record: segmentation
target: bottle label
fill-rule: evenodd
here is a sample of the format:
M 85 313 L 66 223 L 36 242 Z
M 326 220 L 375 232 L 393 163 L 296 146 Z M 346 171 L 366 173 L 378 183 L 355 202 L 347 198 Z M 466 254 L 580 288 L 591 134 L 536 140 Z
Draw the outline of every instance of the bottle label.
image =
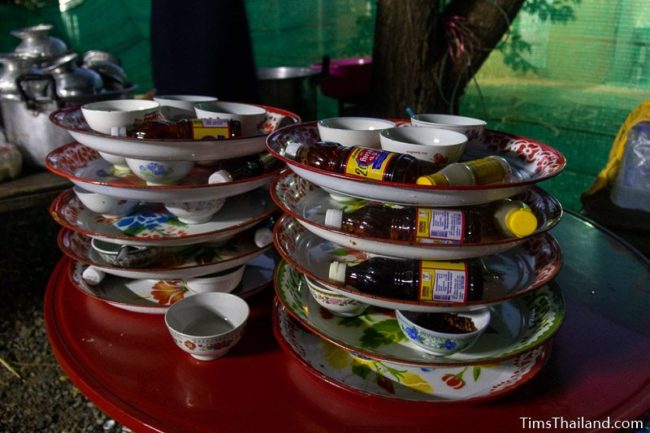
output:
M 376 180 L 383 180 L 388 164 L 395 155 L 391 152 L 359 147 L 352 150 L 348 157 L 346 165 L 345 173 L 349 175 Z
M 471 169 L 476 180 L 476 184 L 489 184 L 502 182 L 505 178 L 507 174 L 506 170 L 502 164 L 496 159 L 488 157 L 470 161 L 466 163 Z
M 467 267 L 464 262 L 422 261 L 420 267 L 420 277 L 419 300 L 426 302 L 466 302 L 468 295 L 467 291 L 468 281 L 468 276 Z
M 465 216 L 462 211 L 433 209 L 425 208 L 417 208 L 416 230 L 416 242 L 422 243 L 443 244 L 454 244 L 464 241 Z
M 211 119 L 206 118 L 202 119 L 192 119 L 193 140 L 214 139 L 226 139 L 231 137 L 231 131 L 230 122 L 226 119 Z

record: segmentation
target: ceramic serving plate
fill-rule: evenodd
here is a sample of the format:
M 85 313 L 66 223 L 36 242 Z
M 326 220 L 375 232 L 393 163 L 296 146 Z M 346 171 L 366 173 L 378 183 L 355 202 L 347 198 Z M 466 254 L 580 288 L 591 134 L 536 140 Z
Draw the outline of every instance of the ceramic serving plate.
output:
M 61 192 L 50 206 L 50 212 L 58 223 L 69 229 L 104 241 L 126 245 L 171 246 L 188 245 L 209 241 L 214 242 L 226 240 L 268 217 L 276 209 L 266 190 L 259 189 L 242 195 L 228 198 L 223 208 L 216 213 L 208 222 L 200 224 L 187 224 L 180 221 L 160 204 L 143 203 L 128 215 L 119 217 L 106 217 L 95 213 L 86 208 L 71 190 Z
M 72 283 L 81 291 L 93 297 L 106 302 L 118 308 L 141 313 L 154 314 L 164 314 L 170 306 L 184 298 L 196 294 L 183 280 L 135 279 L 130 279 L 114 276 L 107 276 L 99 285 L 88 285 L 81 276 L 86 266 L 78 262 L 70 262 L 69 273 Z M 275 265 L 274 253 L 268 252 L 257 257 L 246 264 L 241 282 L 231 293 L 235 294 L 243 298 L 251 297 L 267 286 L 271 282 Z
M 512 179 L 508 183 L 473 186 L 428 186 L 371 180 L 322 170 L 296 162 L 283 155 L 287 144 L 295 142 L 309 144 L 320 140 L 316 122 L 307 122 L 282 128 L 268 136 L 266 144 L 268 150 L 276 157 L 287 163 L 290 169 L 300 176 L 332 193 L 336 196 L 349 196 L 363 199 L 409 205 L 434 206 L 444 207 L 483 204 L 512 196 L 521 192 L 538 182 L 545 180 L 560 173 L 565 165 L 565 158 L 557 150 L 536 141 L 522 137 L 495 131 L 485 131 L 481 142 L 468 144 L 462 160 L 481 158 L 490 155 L 498 155 L 507 159 L 513 169 Z
M 308 181 L 289 171 L 285 171 L 271 186 L 271 194 L 274 201 L 287 213 L 296 219 L 307 229 L 318 236 L 334 243 L 361 251 L 387 256 L 431 260 L 454 260 L 496 254 L 506 251 L 524 242 L 528 238 L 549 230 L 561 220 L 562 208 L 559 202 L 549 194 L 538 188 L 531 188 L 513 197 L 522 201 L 528 205 L 537 217 L 539 227 L 533 235 L 522 238 L 488 238 L 479 243 L 437 244 L 429 244 L 368 237 L 347 233 L 324 224 L 326 210 L 331 209 L 338 209 L 344 212 L 351 212 L 364 206 L 368 201 L 357 199 L 342 201 L 332 199 L 327 192 Z
M 50 116 L 50 120 L 56 125 L 68 131 L 74 140 L 97 151 L 130 158 L 154 160 L 212 161 L 255 154 L 263 151 L 266 135 L 282 125 L 299 123 L 301 119 L 298 115 L 278 108 L 262 106 L 267 110 L 267 118 L 259 134 L 255 136 L 224 140 L 204 140 L 142 139 L 123 137 L 115 137 L 92 130 L 87 124 L 79 107 L 66 108 L 53 112 Z
M 274 242 L 278 251 L 289 264 L 307 276 L 336 292 L 361 302 L 383 308 L 416 311 L 445 311 L 478 308 L 482 306 L 501 302 L 507 299 L 525 294 L 549 282 L 560 270 L 562 263 L 560 247 L 550 234 L 545 233 L 529 239 L 520 245 L 504 253 L 482 257 L 485 269 L 483 297 L 479 300 L 461 303 L 423 302 L 395 299 L 377 296 L 356 290 L 351 287 L 329 280 L 329 266 L 332 261 L 344 262 L 351 266 L 366 260 L 372 256 L 359 251 L 346 248 L 320 238 L 307 230 L 293 218 L 285 215 L 274 225 Z
M 479 340 L 466 351 L 455 353 L 447 357 L 437 357 L 422 351 L 407 338 L 400 329 L 394 311 L 371 307 L 359 316 L 343 318 L 333 315 L 314 300 L 302 275 L 285 262 L 281 262 L 276 272 L 275 281 L 276 294 L 288 313 L 297 319 L 312 332 L 338 346 L 373 359 L 431 365 L 462 364 L 493 362 L 517 355 L 542 344 L 553 336 L 559 328 L 564 316 L 564 304 L 559 287 L 553 284 L 544 286 L 528 294 L 492 306 L 490 324 Z
M 503 361 L 486 364 L 473 364 L 461 366 L 427 366 L 417 365 L 369 359 L 349 352 L 333 344 L 306 330 L 280 306 L 276 304 L 274 311 L 274 329 L 276 337 L 284 350 L 295 358 L 309 371 L 317 377 L 333 385 L 351 392 L 367 396 L 376 396 L 401 400 L 423 402 L 444 402 L 486 400 L 500 396 L 521 386 L 537 374 L 544 365 L 550 354 L 551 344 L 550 342 Z
M 128 278 L 141 279 L 189 279 L 237 267 L 247 263 L 270 249 L 271 245 L 260 248 L 255 245 L 254 240 L 255 227 L 237 235 L 226 243 L 219 243 L 215 244 L 207 243 L 187 246 L 169 247 L 162 247 L 160 257 L 149 266 L 141 268 L 130 268 L 111 265 L 103 259 L 99 255 L 91 246 L 90 242 L 91 238 L 79 233 L 63 228 L 59 233 L 57 241 L 60 249 L 69 257 L 86 265 L 90 265 L 107 274 Z
M 88 191 L 104 194 L 115 197 L 152 202 L 168 202 L 181 201 L 188 202 L 224 198 L 245 193 L 268 184 L 281 171 L 281 167 L 276 170 L 259 176 L 226 183 L 209 184 L 208 179 L 215 169 L 208 166 L 195 165 L 191 172 L 177 185 L 170 185 L 152 186 L 130 173 L 124 174 L 116 171 L 110 163 L 100 157 L 98 152 L 79 143 L 71 143 L 53 150 L 46 158 L 46 168 L 58 175 L 64 177 Z

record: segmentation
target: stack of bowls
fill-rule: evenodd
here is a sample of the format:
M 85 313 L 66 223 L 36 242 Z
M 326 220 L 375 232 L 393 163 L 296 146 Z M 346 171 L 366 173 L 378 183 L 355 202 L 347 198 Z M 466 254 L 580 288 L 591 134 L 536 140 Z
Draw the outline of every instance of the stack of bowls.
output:
M 58 238 L 60 248 L 71 259 L 69 273 L 72 283 L 84 293 L 118 308 L 145 314 L 166 314 L 171 307 L 184 300 L 211 292 L 230 292 L 244 298 L 253 295 L 270 283 L 277 260 L 272 245 L 272 226 L 277 208 L 269 196 L 268 186 L 283 167 L 264 150 L 265 136 L 281 125 L 301 122 L 297 115 L 273 107 L 219 102 L 214 98 L 192 95 L 166 95 L 154 100 L 120 100 L 104 101 L 56 111 L 49 117 L 53 123 L 69 132 L 76 141 L 56 149 L 47 156 L 46 165 L 51 171 L 71 180 L 75 187 L 61 193 L 51 204 L 50 211 L 54 219 L 63 226 Z M 190 138 L 138 138 L 126 136 L 124 132 L 150 119 L 194 118 L 199 117 L 237 118 L 242 126 L 251 124 L 255 127 L 236 138 L 194 140 Z M 241 171 L 241 158 L 260 162 L 256 173 Z M 222 351 L 209 354 L 190 352 L 201 359 L 221 355 Z M 243 327 L 243 315 L 248 309 L 238 309 L 238 319 Z M 183 318 L 171 320 L 171 324 L 185 323 Z M 248 120 L 248 110 L 255 113 L 254 120 Z M 193 301 L 198 305 L 208 305 L 211 301 Z M 226 176 L 223 170 L 229 170 L 237 175 Z M 177 333 L 182 331 L 170 326 Z
M 562 172 L 565 157 L 549 146 L 526 138 L 484 129 L 486 124 L 470 125 L 468 119 L 444 117 L 444 125 L 416 125 L 419 120 L 428 121 L 433 118 L 417 114 L 410 123 L 366 118 L 335 118 L 285 127 L 269 135 L 266 149 L 289 166 L 271 186 L 271 196 L 285 214 L 274 227 L 274 243 L 283 260 L 276 269 L 275 333 L 282 346 L 312 372 L 327 381 L 356 392 L 406 400 L 430 402 L 494 398 L 520 386 L 540 371 L 549 355 L 551 340 L 565 316 L 561 290 L 553 280 L 561 266 L 561 249 L 548 230 L 558 223 L 563 212 L 557 199 L 533 185 Z M 319 141 L 335 141 L 345 146 L 360 145 L 395 151 L 442 164 L 497 155 L 506 159 L 513 173 L 501 183 L 463 186 L 432 186 L 379 181 L 326 171 L 296 161 L 284 154 L 288 143 L 312 144 Z M 523 206 L 527 223 L 522 232 L 505 234 L 496 230 L 492 217 L 505 201 Z M 461 236 L 444 239 L 434 234 L 436 223 L 446 218 Z M 410 291 L 394 291 L 397 281 L 414 281 Z M 416 235 L 422 228 L 420 215 L 428 215 L 426 237 Z M 472 238 L 467 229 L 470 223 L 484 235 Z M 409 227 L 411 238 L 397 237 L 394 232 L 405 233 Z M 433 284 L 434 296 L 420 295 Z M 481 287 L 470 294 L 470 279 Z M 432 267 L 445 268 L 438 274 L 427 271 Z

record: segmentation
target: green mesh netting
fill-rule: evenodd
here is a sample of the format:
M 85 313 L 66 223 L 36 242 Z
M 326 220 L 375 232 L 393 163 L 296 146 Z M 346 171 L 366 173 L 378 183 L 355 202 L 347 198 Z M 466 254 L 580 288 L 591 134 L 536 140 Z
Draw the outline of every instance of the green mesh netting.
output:
M 513 34 L 505 40 L 500 50 L 494 51 L 477 75 L 478 86 L 471 84 L 462 100 L 461 113 L 487 119 L 489 127 L 531 137 L 555 146 L 568 157 L 567 170 L 559 177 L 543 184 L 570 209 L 580 209 L 579 197 L 605 162 L 613 138 L 628 112 L 650 96 L 650 11 L 645 0 L 527 0 L 523 10 L 512 24 Z M 246 4 L 257 66 L 304 66 L 318 62 L 325 53 L 335 58 L 369 55 L 372 49 L 376 3 L 368 0 L 247 0 Z M 102 49 L 119 56 L 131 81 L 138 83 L 141 93 L 152 87 L 148 38 L 150 0 L 86 0 L 66 12 L 60 12 L 56 5 L 32 10 L 0 4 L 0 51 L 11 51 L 19 41 L 8 34 L 13 29 L 42 22 L 52 23 L 55 27 L 52 33 L 64 39 L 73 50 Z M 319 117 L 336 115 L 337 104 L 319 95 Z M 558 7 L 544 9 L 544 4 Z

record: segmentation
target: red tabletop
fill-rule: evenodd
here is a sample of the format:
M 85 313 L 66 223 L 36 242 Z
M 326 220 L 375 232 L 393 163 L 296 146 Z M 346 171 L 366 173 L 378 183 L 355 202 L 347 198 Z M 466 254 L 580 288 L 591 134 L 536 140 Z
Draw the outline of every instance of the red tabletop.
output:
M 513 393 L 496 400 L 477 403 L 409 403 L 355 394 L 321 381 L 280 348 L 273 335 L 271 318 L 272 292 L 270 288 L 250 299 L 251 316 L 245 337 L 226 357 L 208 363 L 194 360 L 175 346 L 165 327 L 163 317 L 123 311 L 81 293 L 69 282 L 67 274 L 68 259 L 62 259 L 51 276 L 45 299 L 46 326 L 55 355 L 75 385 L 108 415 L 138 432 L 289 432 L 403 433 L 460 431 L 503 432 L 522 431 L 524 423 L 533 420 L 557 423 L 611 420 L 633 420 L 650 408 L 650 264 L 635 251 L 587 221 L 569 213 L 553 232 L 564 250 L 565 266 L 557 279 L 564 292 L 567 305 L 565 322 L 554 340 L 552 357 L 538 376 Z

